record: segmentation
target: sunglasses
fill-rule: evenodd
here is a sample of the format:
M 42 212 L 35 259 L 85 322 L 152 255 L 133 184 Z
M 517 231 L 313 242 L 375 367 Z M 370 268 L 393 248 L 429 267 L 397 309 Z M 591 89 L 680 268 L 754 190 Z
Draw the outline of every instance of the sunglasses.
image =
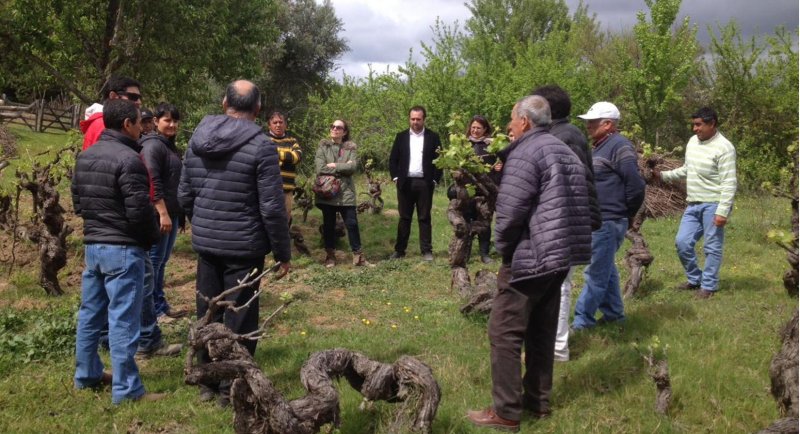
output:
M 331 124 L 330 129 L 335 130 L 344 130 L 345 128 L 344 126 L 338 125 L 332 125 Z
M 125 96 L 128 100 L 135 102 L 141 99 L 141 95 L 137 93 L 135 93 L 124 91 L 117 91 L 116 93 L 121 96 Z

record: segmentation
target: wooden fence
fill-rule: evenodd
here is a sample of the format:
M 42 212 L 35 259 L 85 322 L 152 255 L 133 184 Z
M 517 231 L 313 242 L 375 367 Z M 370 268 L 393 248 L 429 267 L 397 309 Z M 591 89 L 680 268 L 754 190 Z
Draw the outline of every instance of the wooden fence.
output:
M 24 125 L 36 132 L 45 132 L 49 129 L 53 129 L 67 131 L 78 127 L 83 113 L 83 107 L 79 104 L 66 103 L 58 100 L 46 101 L 42 99 L 26 105 L 6 102 L 0 102 L 0 123 Z

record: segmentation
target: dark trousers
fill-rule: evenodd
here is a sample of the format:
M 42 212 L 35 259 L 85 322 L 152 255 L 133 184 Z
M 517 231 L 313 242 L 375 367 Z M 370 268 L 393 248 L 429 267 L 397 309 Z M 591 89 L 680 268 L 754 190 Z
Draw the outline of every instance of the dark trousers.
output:
M 549 399 L 551 392 L 555 342 L 560 300 L 560 286 L 566 276 L 568 269 L 545 277 L 528 279 L 510 284 L 510 267 L 503 265 L 498 274 L 498 295 L 494 298 L 489 321 L 489 334 L 491 349 L 492 395 L 495 412 L 503 418 L 519 421 L 524 407 L 537 412 L 549 411 Z M 525 375 L 520 374 L 520 357 L 523 344 L 525 348 Z
M 346 228 L 349 242 L 352 252 L 359 252 L 361 249 L 361 244 L 359 228 L 357 218 L 356 206 L 336 206 L 324 204 L 317 204 L 317 206 L 322 211 L 323 217 L 323 238 L 325 249 L 334 249 L 336 245 L 336 213 L 341 214 L 343 220 Z
M 431 208 L 432 204 L 433 190 L 423 178 L 408 178 L 397 190 L 399 219 L 395 251 L 402 254 L 406 251 L 411 228 L 411 221 L 416 207 L 419 228 L 420 248 L 422 254 L 432 252 Z
M 238 285 L 238 281 L 242 279 L 255 268 L 259 275 L 263 269 L 264 257 L 254 258 L 238 258 L 199 254 L 197 266 L 196 285 L 197 292 L 211 299 L 224 291 Z M 220 310 L 212 317 L 212 322 L 220 322 L 235 333 L 244 334 L 258 330 L 259 303 L 257 298 L 245 309 L 236 313 L 229 311 Z M 235 294 L 228 296 L 225 300 L 234 301 L 237 306 L 241 306 L 253 297 L 259 286 L 260 281 L 241 290 Z M 198 318 L 204 316 L 208 309 L 208 303 L 199 296 L 196 299 L 197 314 Z M 256 349 L 256 340 L 247 340 L 242 343 L 253 356 Z M 201 362 L 209 362 L 210 360 L 205 352 L 201 352 L 199 356 Z

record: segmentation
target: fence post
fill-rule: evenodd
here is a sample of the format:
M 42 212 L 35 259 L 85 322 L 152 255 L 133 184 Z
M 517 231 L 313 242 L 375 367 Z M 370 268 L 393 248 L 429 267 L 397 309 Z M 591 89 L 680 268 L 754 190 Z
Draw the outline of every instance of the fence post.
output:
M 42 132 L 43 117 L 44 105 L 45 104 L 44 99 L 42 99 L 38 101 L 38 103 L 37 112 L 35 126 L 35 132 Z

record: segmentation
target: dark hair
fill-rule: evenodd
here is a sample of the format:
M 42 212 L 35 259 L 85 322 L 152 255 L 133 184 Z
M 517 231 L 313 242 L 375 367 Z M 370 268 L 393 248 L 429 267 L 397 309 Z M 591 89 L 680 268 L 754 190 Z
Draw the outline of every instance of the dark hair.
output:
M 119 131 L 123 129 L 125 119 L 135 123 L 140 116 L 139 110 L 132 101 L 124 99 L 113 99 L 108 101 L 103 107 L 103 120 L 106 128 L 108 128 Z
M 344 130 L 345 132 L 342 138 L 342 143 L 346 142 L 350 140 L 350 132 L 349 123 L 346 121 L 342 119 L 335 119 L 334 122 L 337 120 L 341 121 L 344 125 Z
M 111 92 L 117 93 L 126 91 L 127 88 L 132 87 L 138 87 L 141 91 L 141 83 L 128 77 L 112 76 L 106 82 L 101 89 L 101 97 L 104 102 L 108 100 Z
M 567 92 L 558 85 L 547 85 L 536 88 L 530 95 L 537 95 L 545 98 L 548 102 L 550 107 L 552 119 L 559 119 L 566 118 L 570 115 L 571 109 L 571 101 Z
M 225 98 L 226 98 L 228 107 L 238 112 L 242 113 L 255 114 L 258 110 L 260 102 L 260 89 L 253 83 L 251 83 L 252 87 L 244 94 L 240 94 L 236 85 L 236 80 L 227 86 Z
M 708 123 L 713 120 L 714 122 L 714 127 L 718 126 L 718 117 L 717 112 L 713 109 L 707 106 L 699 109 L 690 115 L 692 119 L 700 118 L 704 123 Z
M 276 116 L 281 118 L 284 122 L 284 123 L 288 123 L 287 120 L 286 115 L 281 111 L 277 110 L 273 110 L 266 118 L 267 122 L 270 122 L 272 118 L 276 117 Z
M 425 119 L 427 115 L 424 107 L 420 105 L 415 105 L 409 109 L 409 115 L 414 111 L 418 111 L 422 112 L 423 118 L 424 119 Z
M 491 127 L 489 122 L 484 116 L 480 115 L 474 115 L 470 121 L 467 125 L 466 136 L 470 138 L 470 130 L 472 123 L 477 122 L 483 126 L 486 130 L 485 134 L 490 136 L 492 132 Z
M 155 118 L 160 118 L 168 114 L 169 114 L 174 121 L 179 121 L 181 117 L 180 113 L 177 107 L 170 103 L 165 102 L 161 102 L 156 106 L 155 111 Z

